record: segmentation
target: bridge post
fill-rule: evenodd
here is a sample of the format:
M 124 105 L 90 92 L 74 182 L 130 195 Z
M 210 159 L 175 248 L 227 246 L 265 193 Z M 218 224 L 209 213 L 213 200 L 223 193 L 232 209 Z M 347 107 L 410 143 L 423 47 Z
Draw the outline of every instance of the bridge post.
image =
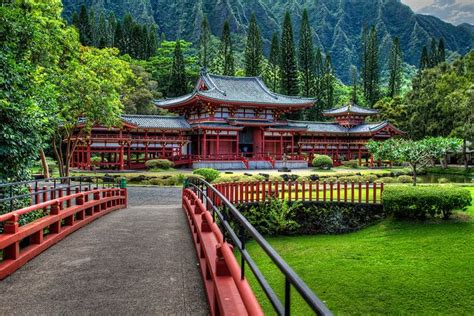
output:
M 50 231 L 52 234 L 56 234 L 60 233 L 61 229 L 61 220 L 58 220 L 50 225 Z M 50 216 L 55 216 L 59 215 L 59 202 L 56 201 L 55 203 L 51 205 L 50 212 Z
M 19 241 L 17 241 L 3 249 L 3 259 L 5 260 L 9 259 L 14 260 L 18 259 L 18 258 L 20 254 L 20 245 Z M 14 213 L 9 221 L 6 221 L 4 225 L 4 234 L 14 234 L 18 233 L 19 225 L 18 221 L 19 219 L 19 215 L 15 213 Z
M 78 220 L 83 220 L 85 217 L 85 210 L 82 210 L 77 213 L 76 218 Z M 83 205 L 84 203 L 84 198 L 81 194 L 80 196 L 76 197 L 76 201 L 75 204 L 78 205 Z M 78 192 L 78 188 L 76 188 L 77 193 Z
M 99 201 L 100 199 L 100 192 L 94 192 L 93 197 L 94 201 Z M 99 202 L 98 204 L 94 206 L 94 212 L 96 213 L 101 211 L 101 205 Z

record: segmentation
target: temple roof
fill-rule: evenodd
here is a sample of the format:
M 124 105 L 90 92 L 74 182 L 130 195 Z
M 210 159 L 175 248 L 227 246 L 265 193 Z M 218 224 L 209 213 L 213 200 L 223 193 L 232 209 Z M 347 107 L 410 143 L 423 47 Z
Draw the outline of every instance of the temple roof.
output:
M 367 116 L 368 115 L 373 115 L 378 114 L 378 111 L 373 109 L 363 108 L 350 101 L 349 104 L 339 108 L 335 108 L 328 110 L 322 112 L 326 116 L 337 116 L 347 114 L 354 114 Z
M 288 126 L 293 127 L 307 127 L 307 132 L 314 133 L 323 133 L 346 134 L 363 134 L 372 133 L 385 127 L 389 125 L 392 128 L 396 130 L 400 133 L 404 133 L 397 129 L 387 121 L 380 122 L 374 123 L 363 123 L 359 125 L 349 128 L 340 125 L 336 122 L 321 122 L 299 121 L 288 121 Z
M 138 127 L 139 128 L 175 129 L 184 130 L 191 130 L 191 127 L 185 118 L 177 116 L 172 116 L 150 115 L 122 115 L 121 117 L 125 122 Z
M 206 100 L 211 100 L 229 103 L 252 104 L 274 106 L 283 106 L 290 107 L 294 106 L 301 107 L 308 107 L 313 105 L 316 100 L 313 98 L 307 98 L 296 96 L 287 96 L 271 92 L 260 77 L 233 77 L 210 74 L 205 71 L 201 71 L 199 79 L 193 92 L 189 94 L 175 98 L 158 100 L 154 103 L 161 107 L 175 107 L 188 104 L 186 103 L 194 98 Z

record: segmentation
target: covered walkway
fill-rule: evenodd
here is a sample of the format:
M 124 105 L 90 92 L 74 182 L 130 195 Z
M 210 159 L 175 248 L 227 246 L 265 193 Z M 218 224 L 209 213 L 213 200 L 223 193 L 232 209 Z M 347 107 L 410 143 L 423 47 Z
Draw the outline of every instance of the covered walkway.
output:
M 185 215 L 181 208 L 181 188 L 138 188 L 130 187 L 129 192 L 129 207 L 109 214 L 82 228 L 38 256 L 0 283 L 0 314 L 107 314 L 208 314 L 208 308 L 194 248 Z

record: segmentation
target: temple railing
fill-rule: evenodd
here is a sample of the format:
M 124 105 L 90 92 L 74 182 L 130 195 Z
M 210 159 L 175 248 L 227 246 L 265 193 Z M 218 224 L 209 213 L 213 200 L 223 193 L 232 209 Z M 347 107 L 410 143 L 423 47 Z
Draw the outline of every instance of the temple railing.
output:
M 233 204 L 256 203 L 264 202 L 271 198 L 276 198 L 289 201 L 316 202 L 337 202 L 367 204 L 380 204 L 384 187 L 384 183 L 354 182 L 310 181 L 257 181 L 253 182 L 236 182 L 215 184 L 214 187 Z
M 34 257 L 81 227 L 110 212 L 127 206 L 127 189 L 118 187 L 116 182 L 107 178 L 91 177 L 69 177 L 64 178 L 6 183 L 0 184 L 0 211 L 4 212 L 0 217 L 0 280 L 11 274 Z M 53 182 L 53 186 L 42 185 L 49 182 Z
M 224 194 L 214 186 L 201 179 L 191 178 L 183 190 L 183 207 L 187 214 L 198 255 L 212 315 L 232 313 L 239 315 L 243 314 L 262 315 L 263 312 L 256 298 L 247 281 L 248 269 L 253 275 L 278 315 L 289 315 L 292 307 L 291 289 L 295 290 L 315 313 L 321 315 L 330 315 L 331 313 L 325 305 L 311 290 L 306 284 L 282 258 Z M 273 288 L 263 274 L 245 246 L 250 236 L 275 265 L 285 280 L 283 300 L 277 295 L 278 291 Z M 233 251 L 237 249 L 240 254 L 240 266 Z M 224 287 L 228 290 L 223 293 L 223 282 L 227 282 Z

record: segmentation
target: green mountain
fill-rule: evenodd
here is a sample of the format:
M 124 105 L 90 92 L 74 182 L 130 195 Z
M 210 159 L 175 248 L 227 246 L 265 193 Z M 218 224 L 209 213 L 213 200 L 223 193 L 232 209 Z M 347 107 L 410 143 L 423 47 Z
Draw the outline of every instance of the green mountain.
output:
M 223 22 L 228 19 L 237 42 L 241 42 L 245 34 L 252 12 L 256 13 L 258 22 L 261 29 L 266 51 L 268 51 L 272 32 L 280 32 L 284 11 L 289 10 L 292 16 L 296 40 L 299 40 L 299 27 L 302 10 L 306 7 L 309 11 L 310 23 L 314 32 L 314 43 L 330 53 L 338 76 L 347 82 L 349 78 L 350 65 L 360 65 L 360 52 L 361 36 L 364 25 L 377 25 L 382 59 L 387 57 L 393 36 L 399 36 L 404 59 L 407 63 L 417 66 L 422 48 L 431 37 L 444 38 L 447 50 L 464 54 L 474 47 L 474 32 L 471 26 L 455 26 L 432 16 L 415 14 L 409 7 L 396 0 L 188 0 L 63 0 L 65 17 L 70 19 L 72 12 L 77 11 L 83 3 L 98 10 L 113 11 L 118 17 L 129 11 L 138 21 L 157 24 L 159 33 L 164 33 L 168 39 L 182 38 L 196 43 L 199 36 L 199 27 L 204 15 L 208 16 L 212 33 L 220 37 Z M 386 60 L 382 60 L 382 65 L 387 65 Z

